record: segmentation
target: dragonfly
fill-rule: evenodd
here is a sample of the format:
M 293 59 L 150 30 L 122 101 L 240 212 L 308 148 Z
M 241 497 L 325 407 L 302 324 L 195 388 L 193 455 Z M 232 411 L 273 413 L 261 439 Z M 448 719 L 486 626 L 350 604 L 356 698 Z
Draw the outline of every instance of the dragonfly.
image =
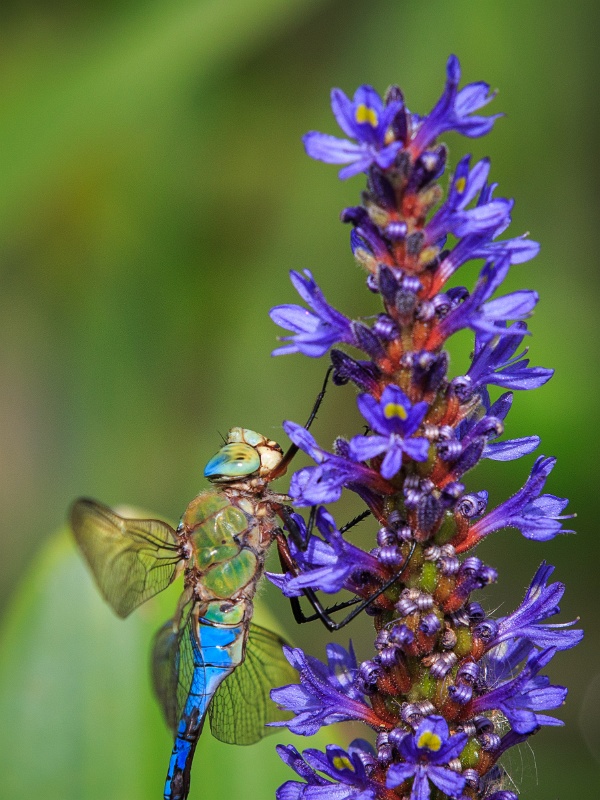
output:
M 288 516 L 283 504 L 290 499 L 269 489 L 270 482 L 284 473 L 293 452 L 284 453 L 277 443 L 252 430 L 236 427 L 230 430 L 224 444 L 205 466 L 204 475 L 214 486 L 198 494 L 187 507 L 177 528 L 157 519 L 128 519 L 95 500 L 81 498 L 73 504 L 70 520 L 74 536 L 107 603 L 123 618 L 183 575 L 183 590 L 173 618 L 160 628 L 154 640 L 152 660 L 153 687 L 175 740 L 168 768 L 164 792 L 164 800 L 184 800 L 188 797 L 194 752 L 207 715 L 213 735 L 226 743 L 253 744 L 270 731 L 266 723 L 288 718 L 269 697 L 271 687 L 297 682 L 297 674 L 282 654 L 284 639 L 252 622 L 254 596 L 269 546 L 276 538 L 285 549 L 277 519 Z
M 297 682 L 297 673 L 283 656 L 284 639 L 252 622 L 253 601 L 269 547 L 276 541 L 281 563 L 289 572 L 299 573 L 279 521 L 300 546 L 309 539 L 316 508 L 311 510 L 307 535 L 301 536 L 290 508 L 288 495 L 271 491 L 270 483 L 283 475 L 299 448 L 293 443 L 285 453 L 277 443 L 250 429 L 235 427 L 230 429 L 222 447 L 208 462 L 203 473 L 213 487 L 198 494 L 187 507 L 176 529 L 159 519 L 129 519 L 93 499 L 81 498 L 74 502 L 70 517 L 73 534 L 105 600 L 122 619 L 183 575 L 183 588 L 174 616 L 161 627 L 155 637 L 152 658 L 153 687 L 174 739 L 164 790 L 164 800 L 186 800 L 189 793 L 193 756 L 207 716 L 213 736 L 227 743 L 250 745 L 271 731 L 266 724 L 289 718 L 270 698 L 270 688 Z M 307 617 L 301 610 L 298 598 L 290 598 L 295 621 L 302 623 L 319 619 L 331 632 L 341 629 L 396 582 L 412 556 L 414 545 L 402 567 L 366 599 L 357 597 L 325 609 L 311 588 L 302 591 L 315 613 Z M 331 368 L 304 428 L 310 428 L 324 395 Z M 341 621 L 335 622 L 329 614 L 355 606 Z M 344 532 L 372 512 L 366 511 L 339 530 Z

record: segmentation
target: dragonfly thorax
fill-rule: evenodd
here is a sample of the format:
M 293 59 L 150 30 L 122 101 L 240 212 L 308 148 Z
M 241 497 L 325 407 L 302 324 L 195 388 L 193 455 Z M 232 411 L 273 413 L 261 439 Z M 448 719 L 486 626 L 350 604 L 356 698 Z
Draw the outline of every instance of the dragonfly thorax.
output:
M 279 465 L 283 457 L 283 452 L 280 446 L 275 442 L 254 431 L 238 427 L 230 428 L 225 443 L 215 455 L 208 462 L 204 471 L 204 476 L 214 483 L 230 483 L 242 481 L 251 477 L 266 478 Z
M 245 596 L 250 601 L 263 568 L 266 551 L 272 540 L 273 530 L 273 512 L 268 502 L 240 496 L 238 492 L 228 487 L 219 491 L 212 489 L 201 493 L 189 504 L 182 517 L 178 532 L 181 539 L 189 548 L 188 564 L 186 570 L 186 584 L 192 588 L 196 597 L 205 601 L 229 598 Z

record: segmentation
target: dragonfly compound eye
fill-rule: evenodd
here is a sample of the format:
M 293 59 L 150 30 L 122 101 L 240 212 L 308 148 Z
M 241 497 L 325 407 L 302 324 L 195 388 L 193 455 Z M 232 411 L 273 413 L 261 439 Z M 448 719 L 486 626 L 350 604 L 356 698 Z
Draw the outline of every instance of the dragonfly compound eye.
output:
M 259 477 L 266 477 L 270 475 L 280 463 L 283 457 L 283 451 L 277 442 L 268 439 L 263 435 L 252 430 L 239 427 L 233 427 L 228 431 L 227 440 L 227 444 L 238 443 L 243 443 L 250 446 L 258 453 L 260 460 L 260 466 Z
M 204 476 L 213 482 L 232 481 L 242 478 L 248 477 L 259 470 L 261 466 L 261 457 L 255 448 L 248 444 L 239 442 L 224 445 L 208 462 L 204 471 Z

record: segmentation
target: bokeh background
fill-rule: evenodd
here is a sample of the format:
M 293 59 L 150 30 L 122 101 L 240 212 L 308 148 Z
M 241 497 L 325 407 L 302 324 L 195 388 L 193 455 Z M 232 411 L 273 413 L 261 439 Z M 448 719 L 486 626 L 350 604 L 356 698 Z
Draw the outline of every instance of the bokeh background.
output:
M 570 686 L 564 729 L 547 729 L 509 758 L 508 768 L 524 799 L 537 800 L 585 796 L 600 774 L 600 675 L 597 592 L 600 545 L 596 531 L 598 352 L 596 247 L 598 208 L 598 4 L 590 1 L 510 3 L 379 0 L 120 0 L 88 1 L 5 0 L 0 7 L 0 502 L 0 601 L 3 619 L 0 646 L 0 772 L 6 797 L 87 800 L 159 797 L 171 742 L 148 689 L 147 662 L 152 630 L 171 613 L 174 595 L 153 602 L 124 624 L 103 606 L 65 535 L 57 537 L 72 498 L 84 493 L 114 504 L 128 502 L 175 520 L 202 484 L 202 466 L 233 423 L 253 428 L 284 442 L 281 419 L 304 420 L 322 380 L 325 365 L 298 357 L 270 358 L 277 331 L 266 315 L 271 305 L 294 300 L 287 270 L 310 267 L 331 301 L 350 315 L 370 314 L 374 307 L 348 249 L 348 229 L 338 222 L 338 211 L 357 200 L 362 179 L 340 183 L 335 168 L 307 160 L 299 139 L 308 128 L 336 133 L 328 102 L 329 88 L 401 83 L 412 111 L 427 112 L 440 94 L 448 53 L 460 56 L 464 81 L 485 80 L 501 92 L 491 109 L 507 113 L 483 142 L 447 137 L 453 164 L 466 152 L 491 156 L 501 195 L 516 197 L 512 235 L 528 230 L 543 246 L 538 260 L 513 268 L 508 286 L 539 289 L 541 301 L 532 324 L 531 361 L 557 370 L 550 385 L 516 398 L 507 432 L 515 436 L 539 433 L 543 452 L 560 458 L 548 490 L 571 498 L 578 534 L 538 545 L 511 531 L 497 534 L 477 553 L 500 570 L 500 582 L 485 598 L 489 608 L 513 609 L 542 558 L 557 565 L 556 577 L 568 584 L 562 619 L 581 616 L 588 635 L 582 646 L 555 659 L 550 675 Z M 217 747 L 206 733 L 197 754 L 191 798 L 266 797 L 289 775 L 272 757 L 273 737 L 256 748 Z M 314 429 L 323 443 L 355 431 L 358 420 L 351 388 L 330 391 Z M 470 488 L 490 487 L 494 503 L 520 487 L 534 458 L 521 463 L 488 465 L 469 477 Z M 260 596 L 290 637 L 320 656 L 328 636 L 315 626 L 295 630 L 287 606 L 267 587 Z M 337 638 L 345 644 L 350 634 L 362 656 L 368 655 L 369 627 L 361 621 Z M 452 365 L 459 373 L 470 345 L 462 339 Z M 373 534 L 365 525 L 356 537 L 365 544 Z M 360 732 L 339 730 L 340 742 Z

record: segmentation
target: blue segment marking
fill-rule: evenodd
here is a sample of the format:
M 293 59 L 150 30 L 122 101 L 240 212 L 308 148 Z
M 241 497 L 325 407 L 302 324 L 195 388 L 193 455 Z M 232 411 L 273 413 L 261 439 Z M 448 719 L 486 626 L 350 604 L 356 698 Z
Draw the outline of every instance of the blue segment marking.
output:
M 188 630 L 193 656 L 193 672 L 186 701 L 178 727 L 165 783 L 164 800 L 184 800 L 187 796 L 189 789 L 191 767 L 194 753 L 204 722 L 208 706 L 218 687 L 242 661 L 245 626 L 241 624 L 231 627 L 218 627 L 201 620 L 198 627 L 198 643 L 192 627 Z

